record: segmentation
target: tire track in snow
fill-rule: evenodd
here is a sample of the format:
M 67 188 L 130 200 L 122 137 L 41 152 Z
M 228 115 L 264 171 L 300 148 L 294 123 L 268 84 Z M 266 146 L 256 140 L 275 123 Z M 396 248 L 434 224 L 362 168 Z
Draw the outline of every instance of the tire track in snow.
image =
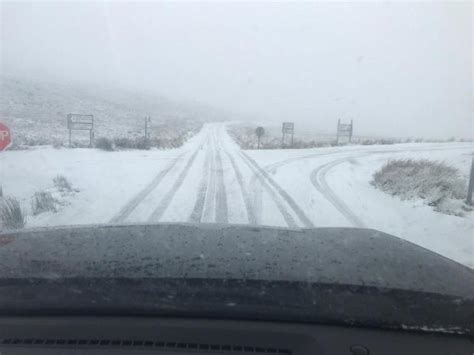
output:
M 350 208 L 346 204 L 343 199 L 339 198 L 333 190 L 329 186 L 326 179 L 326 176 L 329 171 L 336 166 L 343 163 L 355 158 L 361 157 L 368 154 L 364 154 L 359 156 L 353 156 L 336 160 L 322 165 L 312 171 L 310 175 L 310 179 L 313 185 L 321 194 L 324 197 L 355 227 L 364 228 L 365 225 Z
M 303 160 L 309 159 L 317 157 L 321 157 L 335 155 L 335 156 L 349 154 L 354 152 L 346 151 L 333 151 L 327 152 L 311 153 L 311 154 L 294 157 L 290 158 L 264 166 L 262 169 L 268 173 L 275 174 L 278 169 L 289 164 Z M 425 151 L 452 150 L 462 149 L 466 149 L 466 147 L 434 147 L 415 147 L 408 149 L 377 150 L 372 151 L 368 150 L 364 151 L 361 151 L 361 153 L 377 154 L 398 153 Z M 252 188 L 256 183 L 256 176 L 254 175 L 251 179 L 249 184 Z M 381 149 L 378 146 L 377 149 Z
M 326 152 L 324 153 L 314 153 L 297 157 L 289 158 L 282 161 L 276 162 L 263 167 L 261 168 L 266 172 L 274 175 L 279 168 L 298 161 L 312 158 L 316 157 L 325 156 L 331 155 L 344 154 L 344 152 Z M 251 190 L 255 187 L 257 179 L 254 174 L 251 179 L 249 184 Z
M 217 223 L 228 223 L 228 213 L 227 198 L 225 186 L 224 181 L 224 173 L 221 154 L 220 151 L 221 148 L 217 146 L 217 141 L 216 144 L 216 148 L 215 152 L 217 169 L 216 167 L 217 186 L 216 193 L 216 204 L 215 202 L 216 209 L 215 218 Z
M 298 227 L 294 219 L 286 208 L 282 202 L 278 197 L 276 193 L 270 186 L 267 178 L 261 173 L 261 169 L 259 170 L 249 161 L 247 156 L 240 150 L 240 154 L 244 162 L 253 172 L 262 185 L 267 191 L 277 206 L 278 209 L 282 215 L 288 227 L 294 228 Z
M 215 156 L 214 151 L 216 148 L 212 143 L 209 147 L 211 153 L 210 156 L 210 164 L 209 169 L 210 171 L 204 203 L 204 206 L 201 219 L 203 223 L 204 222 L 210 223 L 214 222 L 215 214 L 215 206 L 216 198 L 215 200 L 216 189 L 216 185 Z M 213 142 L 214 135 L 208 139 L 211 142 Z
M 248 191 L 245 186 L 242 173 L 238 167 L 233 156 L 229 151 L 225 151 L 226 154 L 231 164 L 236 176 L 244 202 L 247 214 L 249 224 L 257 224 L 257 220 Z
M 148 195 L 155 189 L 169 172 L 175 167 L 177 163 L 186 153 L 186 152 L 173 159 L 163 170 L 159 172 L 151 182 L 142 190 L 129 201 L 108 223 L 116 223 L 123 222 Z
M 342 198 L 339 197 L 329 186 L 326 179 L 327 173 L 333 168 L 351 159 L 364 157 L 372 155 L 397 154 L 401 154 L 413 152 L 434 151 L 465 149 L 466 148 L 452 147 L 415 147 L 410 149 L 402 149 L 380 150 L 361 152 L 361 154 L 349 156 L 324 164 L 313 170 L 310 175 L 310 179 L 314 187 L 339 211 L 353 226 L 363 228 L 367 227 L 362 221 L 347 205 Z
M 263 169 L 251 158 L 246 154 L 243 151 L 242 154 L 254 168 L 257 171 L 262 175 L 265 179 L 278 193 L 283 199 L 291 208 L 306 228 L 313 228 L 314 226 L 313 222 L 309 219 L 301 208 L 291 196 L 279 185 L 271 178 L 267 172 Z
M 312 159 L 310 158 L 337 155 L 342 155 L 354 153 L 350 151 L 330 151 L 332 152 L 316 153 L 289 158 L 282 161 L 276 162 L 263 167 L 264 170 L 272 174 L 276 172 L 279 168 L 301 160 Z M 417 148 L 415 147 L 410 149 L 403 149 L 381 150 L 376 150 L 372 151 L 368 150 L 364 151 L 360 151 L 361 154 L 375 154 L 400 153 L 426 151 L 452 150 L 465 149 L 470 149 L 466 147 L 419 147 Z
M 313 171 L 310 175 L 310 179 L 317 190 L 321 192 L 325 198 L 355 226 L 363 227 L 364 224 L 356 215 L 329 187 L 325 179 L 326 175 L 331 168 L 352 158 L 356 158 L 368 155 L 377 154 L 399 153 L 401 154 L 409 152 L 431 151 L 448 150 L 466 149 L 466 147 L 434 147 L 415 147 L 408 149 L 375 150 L 373 151 L 361 151 L 362 154 L 356 156 L 352 155 L 339 160 L 334 165 L 330 165 L 331 163 L 335 163 L 336 161 L 333 161 L 324 165 L 325 169 L 324 170 L 323 181 L 318 181 L 316 177 L 317 172 Z M 346 151 L 341 152 L 331 151 L 332 152 L 318 153 L 314 153 L 297 157 L 289 158 L 282 161 L 270 164 L 264 167 L 263 170 L 268 173 L 269 172 L 275 173 L 279 168 L 301 160 L 312 159 L 310 158 L 334 155 L 341 155 L 351 153 Z M 251 188 L 256 185 L 257 177 L 255 173 L 251 179 L 249 184 Z M 327 197 L 322 191 L 326 186 L 329 189 Z M 324 167 L 322 166 L 314 170 L 322 169 Z M 313 182 L 314 179 L 316 181 L 317 187 Z
M 167 208 L 168 208 L 176 193 L 183 183 L 194 161 L 201 149 L 205 145 L 202 143 L 195 151 L 189 159 L 185 166 L 175 181 L 170 190 L 166 194 L 160 202 L 157 207 L 148 218 L 148 222 L 156 222 L 160 220 Z
M 204 205 L 208 188 L 210 182 L 211 162 L 212 156 L 211 158 L 212 152 L 210 148 L 211 147 L 207 147 L 205 160 L 203 166 L 203 174 L 200 181 L 196 201 L 191 214 L 187 221 L 196 223 L 201 221 L 203 215 Z

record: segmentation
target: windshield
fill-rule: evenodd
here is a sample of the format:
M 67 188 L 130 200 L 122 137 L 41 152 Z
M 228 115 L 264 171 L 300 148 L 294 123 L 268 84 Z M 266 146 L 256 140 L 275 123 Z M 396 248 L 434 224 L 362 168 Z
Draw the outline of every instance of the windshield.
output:
M 29 231 L 41 227 L 174 223 L 213 224 L 308 229 L 325 227 L 373 229 L 396 237 L 474 269 L 472 188 L 473 182 L 472 2 L 277 2 L 1 2 L 0 133 L 0 231 L 6 236 L 13 230 Z M 354 244 L 339 244 L 350 252 L 338 254 L 350 259 Z M 206 259 L 207 253 L 196 249 L 192 257 Z M 7 254 L 8 238 L 2 238 L 0 244 Z M 234 250 L 252 253 L 237 242 Z M 282 264 L 281 257 L 267 263 Z

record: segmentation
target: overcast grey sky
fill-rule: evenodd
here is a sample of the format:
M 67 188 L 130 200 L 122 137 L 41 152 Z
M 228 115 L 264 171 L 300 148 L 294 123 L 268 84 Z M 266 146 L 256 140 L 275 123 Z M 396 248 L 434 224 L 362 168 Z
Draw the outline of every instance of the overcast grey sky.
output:
M 42 77 L 58 81 L 81 80 L 131 88 L 146 89 L 171 98 L 196 100 L 264 120 L 292 120 L 299 124 L 309 124 L 324 131 L 333 130 L 337 119 L 354 120 L 357 133 L 411 136 L 472 136 L 473 93 L 472 2 L 371 3 L 238 3 L 74 2 L 13 3 L 2 1 L 2 70 L 3 74 Z

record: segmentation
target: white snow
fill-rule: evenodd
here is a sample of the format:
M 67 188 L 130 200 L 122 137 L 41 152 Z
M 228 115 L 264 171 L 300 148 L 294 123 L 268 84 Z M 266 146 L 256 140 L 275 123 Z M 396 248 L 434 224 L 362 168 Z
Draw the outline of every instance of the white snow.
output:
M 436 212 L 420 200 L 402 200 L 397 197 L 391 196 L 371 186 L 369 182 L 372 178 L 373 172 L 377 170 L 387 161 L 388 157 L 383 155 L 375 155 L 355 159 L 342 163 L 331 170 L 326 178 L 330 186 L 338 195 L 343 196 L 351 210 L 356 211 L 366 226 L 389 233 L 412 242 L 474 268 L 474 235 L 473 212 L 468 213 L 464 218 Z M 468 152 L 462 151 L 434 151 L 430 152 L 402 153 L 395 155 L 402 158 L 425 158 L 442 160 L 446 159 L 453 165 L 458 165 L 460 169 L 465 170 L 470 164 L 471 158 Z
M 69 197 L 67 203 L 55 213 L 44 213 L 37 216 L 28 215 L 27 227 L 99 223 L 108 223 L 115 218 L 114 223 L 167 222 L 186 222 L 193 221 L 249 224 L 253 219 L 257 224 L 302 227 L 345 227 L 358 225 L 379 230 L 407 240 L 474 268 L 473 233 L 473 212 L 461 217 L 440 214 L 420 201 L 403 201 L 378 190 L 369 184 L 373 173 L 390 158 L 420 158 L 444 160 L 468 175 L 473 147 L 468 143 L 417 143 L 383 146 L 349 146 L 294 150 L 242 151 L 228 135 L 224 124 L 206 124 L 202 130 L 179 149 L 164 151 L 159 150 L 106 152 L 93 149 L 58 149 L 44 147 L 23 151 L 7 151 L 0 154 L 0 177 L 4 194 L 18 197 L 28 212 L 34 191 L 51 189 L 53 176 L 62 174 L 80 191 Z M 133 200 L 141 191 L 141 196 L 133 204 Z
M 326 171 L 325 180 L 330 188 L 362 222 L 364 227 L 376 229 L 405 239 L 474 268 L 474 235 L 473 212 L 468 213 L 464 218 L 436 212 L 420 200 L 403 201 L 374 188 L 370 183 L 373 173 L 381 167 L 389 158 L 403 158 L 426 159 L 444 161 L 457 168 L 468 178 L 472 154 L 472 145 L 468 143 L 442 144 L 404 144 L 393 146 L 371 146 L 367 147 L 351 146 L 336 148 L 324 148 L 301 151 L 255 151 L 251 153 L 275 178 L 280 185 L 292 196 L 307 213 L 317 226 L 326 227 L 353 226 L 351 222 L 342 214 L 323 196 L 311 186 L 309 177 L 313 171 L 327 164 L 330 168 Z M 287 160 L 288 164 L 278 165 L 279 161 Z

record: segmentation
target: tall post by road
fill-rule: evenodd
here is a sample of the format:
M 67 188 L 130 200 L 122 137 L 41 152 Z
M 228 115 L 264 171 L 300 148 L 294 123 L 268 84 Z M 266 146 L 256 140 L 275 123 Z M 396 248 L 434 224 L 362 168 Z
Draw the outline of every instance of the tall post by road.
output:
M 353 142 L 352 141 L 353 129 L 353 120 L 351 120 L 351 123 L 349 137 L 349 143 Z
M 149 116 L 145 116 L 145 127 L 144 125 L 145 130 L 144 134 L 145 144 L 148 146 L 150 142 L 150 129 L 151 117 Z
M 473 196 L 474 180 L 474 157 L 473 157 L 471 162 L 470 179 L 469 177 L 468 191 L 467 196 L 466 203 L 470 205 L 473 205 L 472 196 Z
M 261 138 L 264 134 L 264 132 L 265 132 L 263 127 L 257 127 L 255 131 L 256 137 L 257 135 L 257 149 L 260 149 L 260 144 Z
M 145 141 L 147 144 L 148 138 L 148 117 L 145 117 Z

